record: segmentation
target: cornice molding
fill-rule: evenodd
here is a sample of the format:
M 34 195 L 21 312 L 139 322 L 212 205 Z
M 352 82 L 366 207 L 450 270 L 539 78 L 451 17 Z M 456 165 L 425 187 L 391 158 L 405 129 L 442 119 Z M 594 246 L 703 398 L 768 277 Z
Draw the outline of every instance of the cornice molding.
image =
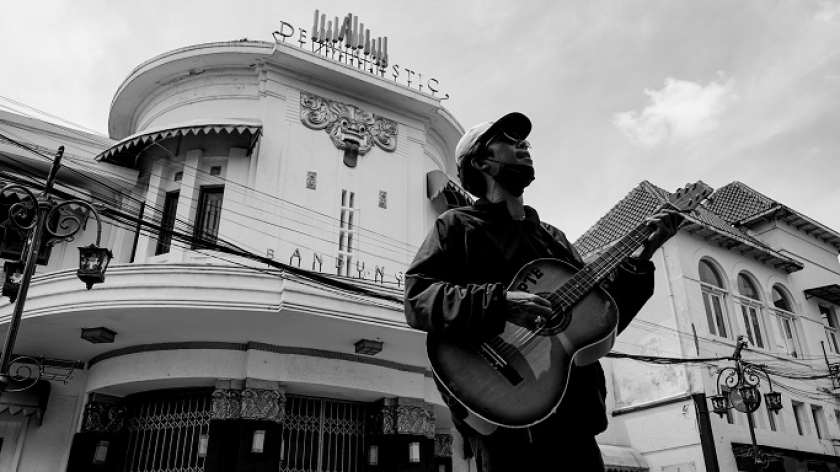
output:
M 259 342 L 237 343 L 202 341 L 166 343 L 139 345 L 118 349 L 101 354 L 91 359 L 88 363 L 88 369 L 101 362 L 123 356 L 148 352 L 187 350 L 216 350 L 243 351 L 255 350 L 279 354 L 304 356 L 325 359 L 340 360 L 388 368 L 405 372 L 420 374 L 430 378 L 432 377 L 431 371 L 425 367 L 410 365 L 383 359 L 378 359 L 367 356 L 308 348 L 275 345 Z

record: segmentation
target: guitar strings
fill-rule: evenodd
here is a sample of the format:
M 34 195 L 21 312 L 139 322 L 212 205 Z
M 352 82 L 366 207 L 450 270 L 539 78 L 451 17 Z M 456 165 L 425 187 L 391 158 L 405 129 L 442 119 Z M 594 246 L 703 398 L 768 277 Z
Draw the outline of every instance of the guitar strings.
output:
M 490 342 L 500 348 L 503 354 L 511 354 L 518 351 L 526 355 L 534 349 L 533 342 L 536 337 L 545 330 L 556 317 L 570 308 L 578 301 L 589 292 L 594 285 L 618 266 L 623 258 L 616 257 L 635 250 L 649 235 L 651 230 L 643 223 L 629 233 L 612 247 L 609 251 L 617 253 L 609 257 L 602 257 L 579 271 L 553 293 L 547 294 L 544 298 L 549 300 L 553 313 L 540 328 L 536 330 L 520 327 L 513 331 L 511 338 L 507 341 L 498 336 L 494 337 Z M 564 296 L 568 293 L 572 296 Z
M 544 298 L 549 300 L 552 311 L 552 315 L 545 323 L 535 330 L 519 327 L 514 330 L 509 340 L 503 339 L 501 335 L 495 336 L 486 343 L 481 343 L 480 348 L 497 362 L 505 363 L 504 357 L 500 359 L 500 355 L 509 355 L 518 352 L 526 354 L 534 349 L 533 340 L 550 325 L 550 321 L 573 306 L 590 291 L 592 287 L 611 272 L 631 253 L 636 250 L 653 231 L 644 220 L 609 249 L 607 254 L 599 258 L 576 273 L 565 283 L 553 293 L 547 294 Z M 667 208 L 679 211 L 678 207 L 667 201 L 655 212 L 659 212 Z M 496 347 L 488 350 L 488 345 Z M 618 253 L 609 255 L 610 252 Z

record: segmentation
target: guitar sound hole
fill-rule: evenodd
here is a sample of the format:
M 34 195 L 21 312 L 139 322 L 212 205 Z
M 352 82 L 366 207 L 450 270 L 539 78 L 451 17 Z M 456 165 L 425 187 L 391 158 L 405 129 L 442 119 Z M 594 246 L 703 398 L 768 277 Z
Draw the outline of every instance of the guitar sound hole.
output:
M 572 318 L 572 310 L 567 310 L 559 313 L 555 313 L 554 318 L 550 321 L 547 324 L 538 334 L 544 336 L 549 336 L 557 334 L 566 329 L 570 323 Z M 544 298 L 548 298 L 552 295 L 548 293 L 538 293 L 536 294 Z

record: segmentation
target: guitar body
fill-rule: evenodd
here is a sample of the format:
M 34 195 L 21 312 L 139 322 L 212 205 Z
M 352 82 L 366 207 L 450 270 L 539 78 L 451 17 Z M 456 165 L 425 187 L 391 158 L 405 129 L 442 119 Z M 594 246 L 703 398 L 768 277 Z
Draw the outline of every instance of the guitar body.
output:
M 539 423 L 555 411 L 562 401 L 573 364 L 584 365 L 594 362 L 608 353 L 613 346 L 618 320 L 618 311 L 615 303 L 607 292 L 598 287 L 583 296 L 571 309 L 555 315 L 538 334 L 508 322 L 502 334 L 484 343 L 465 343 L 428 334 L 427 351 L 433 372 L 445 389 L 470 412 L 466 422 L 482 434 L 489 434 L 498 426 L 522 428 Z M 556 259 L 540 259 L 523 266 L 508 289 L 540 295 L 553 293 L 576 273 L 577 268 Z

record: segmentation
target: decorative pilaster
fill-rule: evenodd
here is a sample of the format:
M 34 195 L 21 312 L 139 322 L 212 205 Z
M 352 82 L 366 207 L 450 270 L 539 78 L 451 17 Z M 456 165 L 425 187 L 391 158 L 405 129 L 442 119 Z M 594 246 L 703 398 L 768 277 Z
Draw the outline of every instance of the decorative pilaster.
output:
M 435 434 L 434 453 L 435 457 L 452 457 L 452 448 L 453 436 L 449 434 Z
M 236 380 L 218 381 L 213 396 L 213 419 L 220 420 L 231 420 L 240 419 L 282 422 L 285 415 L 285 394 L 281 387 L 275 382 L 261 381 L 249 379 L 244 381 Z
M 119 432 L 123 429 L 126 412 L 126 407 L 122 405 L 104 402 L 90 401 L 86 404 L 81 432 L 115 433 Z
M 435 438 L 435 415 L 431 411 L 431 406 L 420 400 L 401 398 L 389 399 L 385 398 L 377 404 L 372 416 L 373 426 L 372 431 L 381 434 L 421 435 L 431 439 Z

